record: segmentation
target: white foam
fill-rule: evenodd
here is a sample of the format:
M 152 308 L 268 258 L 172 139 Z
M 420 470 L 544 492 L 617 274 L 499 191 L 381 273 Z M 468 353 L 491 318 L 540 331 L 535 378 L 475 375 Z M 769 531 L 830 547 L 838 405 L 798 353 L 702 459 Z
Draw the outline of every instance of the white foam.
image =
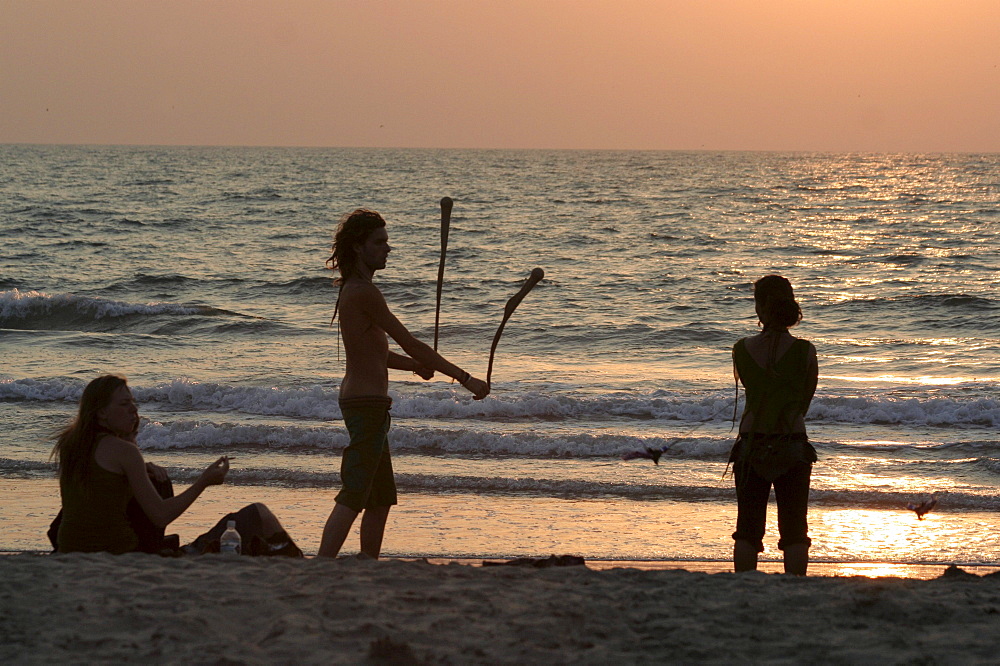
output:
M 617 420 L 649 422 L 666 421 L 687 424 L 725 424 L 732 412 L 732 399 L 722 393 L 712 396 L 614 393 L 603 395 L 546 394 L 534 392 L 504 392 L 476 402 L 465 392 L 441 390 L 408 393 L 393 390 L 393 417 L 482 421 L 508 421 Z M 337 386 L 285 387 L 242 386 L 178 379 L 151 387 L 133 386 L 133 392 L 140 403 L 154 404 L 162 409 L 179 411 L 226 412 L 323 420 L 340 420 Z M 995 427 L 1000 425 L 1000 399 L 980 397 L 899 398 L 889 393 L 861 396 L 825 395 L 818 393 L 807 416 L 810 423 L 887 424 L 910 426 L 963 427 Z M 80 380 L 64 379 L 43 380 L 15 379 L 0 381 L 0 400 L 66 401 L 78 399 L 84 385 Z
M 820 397 L 812 403 L 808 416 L 809 420 L 845 423 L 926 425 L 933 426 L 1000 426 L 1000 401 L 988 398 L 977 398 L 962 400 L 947 398 L 897 398 L 890 396 L 880 397 Z
M 133 393 L 139 402 L 153 402 L 180 409 L 206 411 L 236 411 L 253 414 L 290 416 L 328 420 L 341 419 L 337 390 L 318 386 L 307 388 L 287 388 L 225 385 L 214 383 L 203 383 L 186 380 L 176 380 L 150 388 L 133 387 Z
M 525 429 L 523 425 L 504 427 L 498 431 L 486 429 L 461 429 L 412 426 L 395 421 L 391 436 L 393 450 L 399 452 L 471 454 L 569 458 L 608 457 L 617 458 L 632 451 L 669 446 L 667 455 L 689 458 L 719 458 L 727 453 L 732 443 L 730 439 L 708 438 L 673 439 L 662 437 L 643 437 L 626 435 L 581 433 L 570 435 L 557 431 L 540 431 Z M 255 425 L 182 420 L 165 423 L 151 419 L 143 423 L 137 440 L 142 449 L 161 449 L 257 447 L 302 450 L 338 451 L 348 444 L 347 431 L 338 420 L 328 426 L 292 425 Z
M 281 448 L 341 448 L 348 443 L 345 428 L 296 426 L 279 426 L 232 424 L 220 424 L 182 420 L 165 425 L 156 421 L 144 422 L 137 441 L 142 449 L 171 449 L 202 448 L 211 449 L 241 446 L 257 446 Z
M 43 292 L 14 290 L 0 292 L 0 321 L 27 320 L 42 316 L 47 317 L 59 312 L 69 312 L 87 316 L 95 320 L 141 314 L 145 315 L 168 314 L 197 314 L 205 309 L 160 302 L 152 302 L 143 304 L 74 295 L 69 293 L 51 295 Z
M 20 379 L 16 380 L 0 380 L 0 400 L 25 400 L 50 402 L 71 401 L 75 402 L 79 400 L 85 385 L 83 381 L 63 380 L 49 380 Z

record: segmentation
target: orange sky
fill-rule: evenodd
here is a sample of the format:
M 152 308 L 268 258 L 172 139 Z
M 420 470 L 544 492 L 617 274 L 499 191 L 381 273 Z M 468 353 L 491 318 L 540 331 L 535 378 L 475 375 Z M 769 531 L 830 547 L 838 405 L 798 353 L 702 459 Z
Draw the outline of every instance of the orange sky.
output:
M 566 148 L 1000 152 L 1000 0 L 258 0 L 0 0 L 0 142 L 516 148 Z

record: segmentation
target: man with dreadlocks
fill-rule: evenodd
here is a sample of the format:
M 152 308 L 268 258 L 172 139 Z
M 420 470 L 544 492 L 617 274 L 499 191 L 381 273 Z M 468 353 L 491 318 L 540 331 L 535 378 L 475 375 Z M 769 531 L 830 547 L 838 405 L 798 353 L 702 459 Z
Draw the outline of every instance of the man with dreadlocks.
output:
M 386 522 L 390 508 L 397 500 L 387 437 L 390 424 L 387 368 L 409 370 L 428 380 L 437 371 L 455 379 L 478 400 L 488 396 L 489 386 L 448 361 L 411 334 L 390 311 L 382 294 L 372 281 L 375 271 L 385 268 L 390 249 L 385 221 L 379 213 L 359 208 L 343 217 L 334 236 L 332 256 L 327 260 L 328 267 L 340 273 L 336 283 L 340 289 L 334 315 L 338 319 L 346 356 L 345 375 L 340 387 L 339 403 L 351 442 L 344 450 L 341 468 L 342 489 L 335 499 L 336 504 L 326 523 L 318 556 L 335 557 L 339 552 L 358 514 L 363 512 L 360 536 L 362 552 L 374 558 L 379 557 Z M 408 356 L 389 351 L 387 336 L 392 338 Z

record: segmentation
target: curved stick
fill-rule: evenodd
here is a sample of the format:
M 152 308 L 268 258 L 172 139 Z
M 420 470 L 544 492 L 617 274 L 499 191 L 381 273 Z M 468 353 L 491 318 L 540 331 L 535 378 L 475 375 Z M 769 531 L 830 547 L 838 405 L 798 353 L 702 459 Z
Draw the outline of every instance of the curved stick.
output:
M 453 201 L 450 197 L 445 197 L 440 200 L 441 212 L 441 246 L 437 282 L 437 286 L 433 348 L 436 352 L 438 348 L 439 326 L 440 312 L 444 272 L 451 213 L 453 205 Z
M 491 377 L 495 353 L 500 338 L 505 325 L 517 307 L 524 298 L 539 281 L 544 277 L 544 273 L 543 269 L 536 267 L 531 272 L 525 282 L 517 293 L 508 300 L 504 309 L 504 315 L 492 342 L 489 358 L 488 369 L 486 379 L 487 386 L 491 384 Z

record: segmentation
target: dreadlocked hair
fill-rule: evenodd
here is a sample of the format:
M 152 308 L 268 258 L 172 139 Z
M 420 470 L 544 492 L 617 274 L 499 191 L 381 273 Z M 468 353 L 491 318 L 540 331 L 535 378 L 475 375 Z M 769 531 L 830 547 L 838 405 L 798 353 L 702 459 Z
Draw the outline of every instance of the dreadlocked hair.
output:
M 339 276 L 334 282 L 339 286 L 357 272 L 357 254 L 354 248 L 355 244 L 363 244 L 374 230 L 386 226 L 384 218 L 377 212 L 368 209 L 360 208 L 343 216 L 340 221 L 334 236 L 331 256 L 325 261 L 327 268 L 338 272 Z
M 333 315 L 330 323 L 331 327 L 335 324 L 339 310 L 340 295 L 345 281 L 357 273 L 357 254 L 354 246 L 365 243 L 373 230 L 387 226 L 385 220 L 378 212 L 363 208 L 359 208 L 341 217 L 333 239 L 332 253 L 325 263 L 326 267 L 340 274 L 333 282 L 338 288 L 338 294 Z M 338 361 L 339 359 L 339 326 L 338 328 Z

